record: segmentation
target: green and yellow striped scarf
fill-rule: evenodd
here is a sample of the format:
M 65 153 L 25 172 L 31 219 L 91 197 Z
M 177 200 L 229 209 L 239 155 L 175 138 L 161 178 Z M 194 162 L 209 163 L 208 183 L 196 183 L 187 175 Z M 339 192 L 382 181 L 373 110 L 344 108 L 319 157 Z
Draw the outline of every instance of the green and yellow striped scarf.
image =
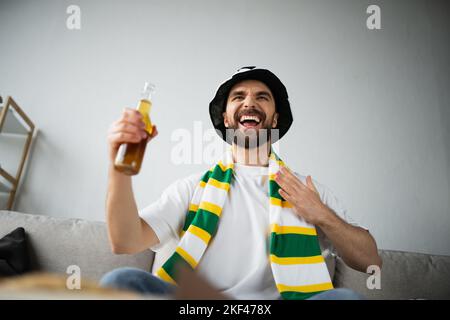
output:
M 297 216 L 292 210 L 291 204 L 283 199 L 278 192 L 280 187 L 273 178 L 281 166 L 286 166 L 282 160 L 271 150 L 269 161 L 269 191 L 270 237 L 270 262 L 276 285 L 283 299 L 306 299 L 316 294 L 333 288 L 329 273 L 320 249 L 316 228 Z M 175 251 L 157 272 L 158 276 L 168 282 L 175 284 L 177 279 L 176 267 L 180 264 L 192 269 L 196 268 L 216 231 L 219 225 L 219 220 L 230 186 L 233 174 L 233 162 L 231 148 L 225 153 L 225 157 L 203 175 L 194 192 L 180 237 L 182 237 Z

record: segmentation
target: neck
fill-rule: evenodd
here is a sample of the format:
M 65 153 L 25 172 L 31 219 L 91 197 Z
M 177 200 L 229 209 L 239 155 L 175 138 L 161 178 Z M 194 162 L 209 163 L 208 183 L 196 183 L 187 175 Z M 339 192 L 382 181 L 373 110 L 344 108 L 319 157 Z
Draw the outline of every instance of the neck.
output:
M 255 148 L 248 148 L 242 147 L 233 142 L 232 149 L 233 161 L 236 163 L 252 166 L 268 166 L 269 162 L 270 146 L 271 146 L 270 139 L 268 142 Z

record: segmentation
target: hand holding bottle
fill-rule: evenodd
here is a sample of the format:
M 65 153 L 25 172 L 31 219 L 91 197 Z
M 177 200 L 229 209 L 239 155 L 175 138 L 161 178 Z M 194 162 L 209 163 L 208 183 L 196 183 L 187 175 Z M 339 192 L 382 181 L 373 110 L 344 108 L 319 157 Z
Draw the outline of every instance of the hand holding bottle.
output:
M 153 126 L 149 116 L 152 105 L 152 95 L 156 89 L 153 84 L 146 82 L 139 101 L 136 110 L 130 109 L 125 109 L 122 118 L 112 130 L 112 138 L 114 142 L 111 149 L 111 155 L 115 155 L 114 164 L 114 169 L 127 175 L 135 175 L 139 173 L 143 160 L 147 143 L 151 139 L 155 136 L 153 133 Z M 120 142 L 122 140 L 118 148 L 116 143 Z
M 143 116 L 137 109 L 125 108 L 120 118 L 111 124 L 108 132 L 109 156 L 111 162 L 114 163 L 120 145 L 124 143 L 140 143 L 142 139 L 147 139 L 147 143 L 157 135 L 158 133 L 156 126 L 152 125 L 152 133 L 150 136 L 146 130 L 146 125 L 143 120 Z

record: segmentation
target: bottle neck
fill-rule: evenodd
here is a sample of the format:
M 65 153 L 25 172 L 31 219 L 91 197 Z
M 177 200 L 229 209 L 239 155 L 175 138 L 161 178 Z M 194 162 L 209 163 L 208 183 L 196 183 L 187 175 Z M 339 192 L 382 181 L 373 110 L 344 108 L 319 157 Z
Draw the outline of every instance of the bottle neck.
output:
M 151 101 L 152 97 L 152 95 L 154 92 L 154 85 L 147 82 L 146 82 L 144 86 L 144 88 L 141 94 L 141 99 L 144 100 Z

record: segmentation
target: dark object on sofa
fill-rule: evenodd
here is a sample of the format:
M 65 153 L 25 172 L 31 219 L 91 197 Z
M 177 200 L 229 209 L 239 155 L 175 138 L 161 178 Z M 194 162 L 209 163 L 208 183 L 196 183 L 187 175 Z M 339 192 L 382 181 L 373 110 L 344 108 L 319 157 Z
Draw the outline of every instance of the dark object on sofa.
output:
M 30 269 L 30 266 L 28 253 L 27 248 L 27 241 L 25 231 L 23 227 L 18 227 L 8 234 L 1 239 L 0 240 L 0 276 L 8 276 L 19 275 L 31 270 Z

